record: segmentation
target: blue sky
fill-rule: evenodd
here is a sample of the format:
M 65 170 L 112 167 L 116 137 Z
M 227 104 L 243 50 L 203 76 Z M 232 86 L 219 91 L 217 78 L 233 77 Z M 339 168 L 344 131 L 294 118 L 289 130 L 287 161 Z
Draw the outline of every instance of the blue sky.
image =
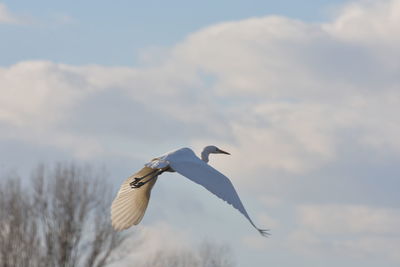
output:
M 38 163 L 71 160 L 105 166 L 115 187 L 150 159 L 178 147 L 189 146 L 198 151 L 207 144 L 214 144 L 232 153 L 230 157 L 212 157 L 210 163 L 231 178 L 249 213 L 257 225 L 272 229 L 272 238 L 262 239 L 239 213 L 198 186 L 175 174 L 165 174 L 157 181 L 146 216 L 135 232 L 146 236 L 145 249 L 127 252 L 131 261 L 140 261 L 167 242 L 170 249 L 209 239 L 231 245 L 238 266 L 399 266 L 400 232 L 399 162 L 400 150 L 400 77 L 400 0 L 395 0 L 365 1 L 240 1 L 197 2 L 177 1 L 162 2 L 110 1 L 0 1 L 0 92 L 0 172 L 16 169 L 25 174 Z
M 187 34 L 197 30 L 216 23 L 272 14 L 277 14 L 307 21 L 319 21 L 330 16 L 331 9 L 345 1 L 333 1 L 321 0 L 304 3 L 297 1 L 204 1 L 200 2 L 188 1 L 120 1 L 116 2 L 104 1 L 70 1 L 64 2 L 56 1 L 20 1 L 2 1 L 8 8 L 31 22 L 26 25 L 9 26 L 0 28 L 2 36 L 7 36 L 7 42 L 1 42 L 0 49 L 8 51 L 0 60 L 0 64 L 7 65 L 23 60 L 32 59 L 47 59 L 59 62 L 76 64 L 136 65 L 139 52 L 154 47 L 169 47 L 185 38 Z

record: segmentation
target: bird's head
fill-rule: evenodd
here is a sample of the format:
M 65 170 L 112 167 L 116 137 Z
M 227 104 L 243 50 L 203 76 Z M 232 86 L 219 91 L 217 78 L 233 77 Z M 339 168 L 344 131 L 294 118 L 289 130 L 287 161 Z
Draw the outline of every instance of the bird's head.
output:
M 201 159 L 207 163 L 208 163 L 209 159 L 209 154 L 225 154 L 229 155 L 231 154 L 227 152 L 222 150 L 217 147 L 213 145 L 209 145 L 204 148 L 201 154 Z
M 231 154 L 227 152 L 223 150 L 222 150 L 217 147 L 213 145 L 209 145 L 204 148 L 203 152 L 205 152 L 209 154 L 225 154 L 229 155 Z

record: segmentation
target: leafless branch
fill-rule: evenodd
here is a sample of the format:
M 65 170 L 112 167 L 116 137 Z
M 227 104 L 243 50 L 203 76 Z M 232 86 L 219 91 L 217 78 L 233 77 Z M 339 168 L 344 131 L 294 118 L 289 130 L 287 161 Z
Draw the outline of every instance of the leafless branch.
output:
M 109 220 L 109 207 L 111 202 L 110 189 L 105 182 L 104 175 L 95 172 L 88 167 L 79 167 L 73 164 L 59 164 L 50 169 L 40 165 L 34 172 L 31 178 L 31 188 L 25 188 L 21 186 L 17 177 L 9 177 L 6 182 L 0 183 L 0 222 L 2 226 L 0 230 L 0 266 L 6 267 L 21 266 L 32 267 L 41 266 L 70 267 L 76 266 L 99 267 L 107 265 L 110 254 L 121 244 L 124 237 L 112 229 Z
M 232 257 L 229 247 L 225 245 L 220 245 L 210 242 L 203 242 L 197 249 L 173 250 L 166 248 L 165 250 L 161 250 L 157 251 L 144 262 L 141 267 L 212 267 L 233 267 L 234 265 Z

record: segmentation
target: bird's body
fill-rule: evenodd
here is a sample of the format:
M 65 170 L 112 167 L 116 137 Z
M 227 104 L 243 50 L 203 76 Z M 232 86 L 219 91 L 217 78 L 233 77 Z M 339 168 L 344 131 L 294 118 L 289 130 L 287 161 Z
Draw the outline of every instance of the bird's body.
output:
M 197 157 L 190 148 L 182 148 L 165 154 L 152 160 L 148 163 L 141 170 L 125 180 L 112 204 L 111 213 L 112 225 L 117 230 L 122 230 L 138 224 L 143 217 L 149 201 L 151 190 L 155 183 L 159 175 L 166 171 L 171 172 L 176 172 L 201 185 L 209 191 L 230 204 L 242 213 L 257 230 L 263 235 L 268 235 L 268 231 L 257 228 L 250 218 L 232 184 L 228 178 L 209 165 L 207 164 L 210 154 L 230 154 L 213 146 L 206 146 L 201 154 L 201 159 Z

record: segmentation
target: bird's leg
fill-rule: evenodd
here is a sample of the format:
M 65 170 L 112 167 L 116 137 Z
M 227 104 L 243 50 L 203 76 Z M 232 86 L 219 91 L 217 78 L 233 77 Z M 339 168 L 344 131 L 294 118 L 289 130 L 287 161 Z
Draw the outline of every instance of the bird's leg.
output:
M 134 177 L 134 182 L 133 180 L 130 184 L 130 185 L 133 189 L 137 183 L 138 184 L 141 180 L 142 180 L 147 177 L 159 171 L 158 169 L 155 170 L 141 177 Z
M 151 172 L 146 175 L 142 177 L 138 178 L 136 178 L 136 176 L 134 181 L 130 183 L 131 188 L 138 188 L 142 186 L 155 178 L 163 172 L 163 170 L 156 169 L 155 171 Z M 141 180 L 150 175 L 156 173 L 155 175 L 146 181 L 144 182 L 140 182 Z
M 148 181 L 142 182 L 138 182 L 133 185 L 133 187 L 131 184 L 131 188 L 139 188 L 144 185 L 146 184 L 155 178 L 163 172 L 162 170 L 158 170 L 160 171 L 158 172 L 152 177 L 147 180 Z

